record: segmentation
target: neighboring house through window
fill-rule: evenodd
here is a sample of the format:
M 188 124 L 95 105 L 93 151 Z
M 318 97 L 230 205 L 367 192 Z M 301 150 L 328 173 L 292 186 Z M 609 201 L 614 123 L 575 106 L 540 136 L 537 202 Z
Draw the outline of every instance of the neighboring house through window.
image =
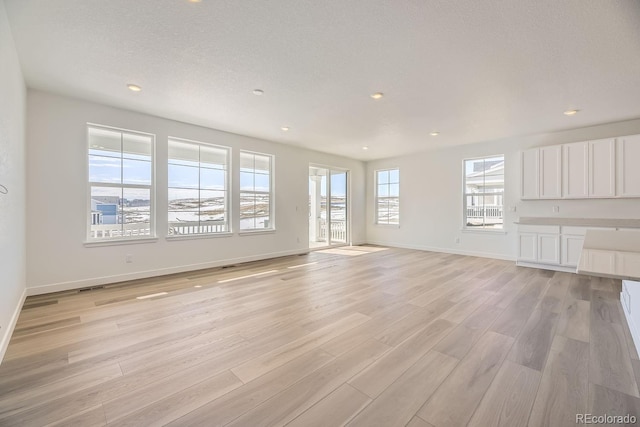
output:
M 88 169 L 89 193 L 87 237 L 88 241 L 97 241 L 140 238 L 151 237 L 155 235 L 153 220 L 153 167 L 154 135 L 95 125 L 88 125 Z
M 398 225 L 400 212 L 399 201 L 399 169 L 393 169 L 378 170 L 375 172 L 376 184 L 375 204 L 376 206 L 376 224 L 393 225 Z
M 463 211 L 464 219 L 464 225 L 466 229 L 503 229 L 504 165 L 504 155 L 498 155 L 490 157 L 464 160 L 464 207 Z

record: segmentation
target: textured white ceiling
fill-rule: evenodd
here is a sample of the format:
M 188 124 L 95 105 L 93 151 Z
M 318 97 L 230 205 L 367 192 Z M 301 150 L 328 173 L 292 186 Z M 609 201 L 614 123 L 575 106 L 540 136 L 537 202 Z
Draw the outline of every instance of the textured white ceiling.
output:
M 284 0 L 265 1 L 205 0 L 196 4 L 182 0 L 4 0 L 28 86 L 232 132 L 287 143 L 365 160 L 399 155 L 443 145 L 465 144 L 512 136 L 560 130 L 640 117 L 640 1 L 634 0 Z M 125 87 L 128 82 L 140 85 L 144 91 L 135 94 Z M 570 107 L 583 110 L 572 118 L 561 113 Z M 368 95 L 380 91 L 386 95 L 377 102 Z M 256 87 L 265 91 L 262 97 L 251 94 Z M 428 136 L 431 130 L 442 132 L 438 137 Z

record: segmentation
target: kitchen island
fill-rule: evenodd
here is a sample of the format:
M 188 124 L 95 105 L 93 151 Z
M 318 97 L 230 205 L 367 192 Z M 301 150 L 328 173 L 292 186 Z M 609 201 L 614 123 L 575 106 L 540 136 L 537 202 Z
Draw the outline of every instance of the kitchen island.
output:
M 636 349 L 640 351 L 640 231 L 628 230 L 605 230 L 589 229 L 586 234 L 576 273 L 618 279 L 622 279 L 621 303 Z

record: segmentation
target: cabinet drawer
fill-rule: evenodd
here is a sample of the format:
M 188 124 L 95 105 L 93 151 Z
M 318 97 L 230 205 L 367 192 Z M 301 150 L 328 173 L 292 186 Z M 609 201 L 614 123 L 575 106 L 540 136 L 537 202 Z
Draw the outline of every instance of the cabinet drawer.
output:
M 589 227 L 567 226 L 562 226 L 561 231 L 563 235 L 583 236 L 587 233 L 586 232 Z
M 536 225 L 518 225 L 518 231 L 525 233 L 534 233 L 555 234 L 560 234 L 560 226 Z

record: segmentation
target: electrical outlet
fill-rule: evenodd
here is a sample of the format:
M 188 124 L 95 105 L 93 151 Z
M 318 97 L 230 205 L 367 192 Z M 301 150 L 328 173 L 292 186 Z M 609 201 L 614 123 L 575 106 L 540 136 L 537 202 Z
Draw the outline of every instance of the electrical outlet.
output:
M 455 238 L 455 243 L 458 244 L 460 243 L 460 238 L 458 237 Z
M 297 239 L 297 243 L 300 243 L 300 239 L 299 236 Z
M 557 206 L 553 206 L 552 211 L 554 213 L 559 213 L 560 209 L 560 207 L 556 205 Z
M 510 206 L 509 209 L 510 212 L 516 212 L 516 206 Z
M 133 262 L 133 258 L 132 254 L 127 254 L 125 257 L 125 262 L 127 263 L 131 263 Z

